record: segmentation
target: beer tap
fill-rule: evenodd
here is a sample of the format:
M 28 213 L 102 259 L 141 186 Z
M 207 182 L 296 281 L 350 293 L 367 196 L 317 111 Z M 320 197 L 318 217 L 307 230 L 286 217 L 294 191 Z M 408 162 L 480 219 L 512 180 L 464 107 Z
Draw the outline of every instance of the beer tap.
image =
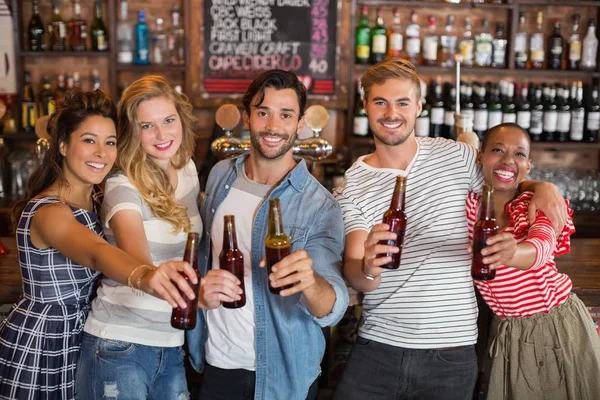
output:
M 49 142 L 50 136 L 48 133 L 47 128 L 49 116 L 43 116 L 38 119 L 35 126 L 35 131 L 38 138 L 36 142 L 35 148 L 35 152 L 38 166 L 41 164 L 48 150 L 49 146 Z
M 332 153 L 333 147 L 327 140 L 320 137 L 320 132 L 327 124 L 329 117 L 327 110 L 322 106 L 314 105 L 307 108 L 304 116 L 306 125 L 313 131 L 313 137 L 305 139 L 296 139 L 293 149 L 294 154 L 313 161 L 318 161 L 327 157 Z M 233 157 L 249 152 L 251 144 L 249 139 L 241 139 L 233 136 L 233 130 L 238 124 L 240 120 L 240 113 L 238 108 L 232 104 L 225 104 L 220 106 L 216 113 L 216 123 L 225 130 L 225 135 L 214 140 L 211 144 L 211 151 L 217 158 L 221 159 Z
M 305 139 L 297 139 L 294 144 L 294 154 L 299 155 L 312 161 L 318 161 L 327 157 L 332 153 L 333 147 L 327 140 L 320 137 L 320 133 L 327 123 L 329 119 L 329 115 L 325 107 L 318 105 L 312 105 L 306 110 L 304 118 L 305 120 L 305 124 L 313 131 L 313 137 Z
M 456 110 L 455 115 L 454 136 L 457 141 L 463 142 L 479 149 L 480 145 L 479 137 L 473 132 L 473 121 L 469 115 L 461 114 L 460 111 L 460 68 L 462 60 L 462 56 L 459 54 L 455 54 L 456 78 Z
M 233 130 L 238 124 L 241 117 L 239 109 L 234 104 L 224 104 L 218 108 L 215 119 L 217 124 L 223 129 L 225 130 L 225 135 L 214 140 L 211 144 L 211 150 L 214 156 L 220 159 L 231 158 L 249 152 L 250 148 L 250 140 L 244 140 L 233 136 Z

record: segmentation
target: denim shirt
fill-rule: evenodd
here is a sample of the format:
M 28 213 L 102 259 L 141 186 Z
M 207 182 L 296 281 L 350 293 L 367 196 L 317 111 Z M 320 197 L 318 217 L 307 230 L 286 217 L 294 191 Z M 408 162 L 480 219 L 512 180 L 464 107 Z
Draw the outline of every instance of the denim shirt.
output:
M 260 205 L 256 213 L 252 231 L 251 247 L 252 281 L 254 295 L 256 334 L 256 370 L 255 399 L 276 400 L 305 399 L 310 386 L 320 374 L 320 364 L 325 348 L 325 341 L 321 327 L 334 326 L 342 317 L 348 305 L 348 292 L 341 271 L 344 237 L 343 219 L 339 205 L 328 191 L 309 173 L 304 160 L 300 159 L 298 163 Z M 306 308 L 304 296 L 300 293 L 286 297 L 271 294 L 268 289 L 268 270 L 258 266 L 265 253 L 264 242 L 268 228 L 269 198 L 280 197 L 285 232 L 291 237 L 292 251 L 304 249 L 313 261 L 313 270 L 326 280 L 335 290 L 336 300 L 330 313 L 322 318 L 313 317 Z M 199 254 L 199 269 L 203 277 L 212 265 L 211 242 L 211 229 L 215 213 L 240 175 L 247 155 L 222 161 L 212 169 L 207 183 L 206 194 L 200 206 L 205 232 L 200 243 Z M 199 310 L 196 328 L 186 333 L 192 366 L 198 371 L 202 372 L 204 361 L 204 347 L 208 333 L 206 325 L 206 311 Z

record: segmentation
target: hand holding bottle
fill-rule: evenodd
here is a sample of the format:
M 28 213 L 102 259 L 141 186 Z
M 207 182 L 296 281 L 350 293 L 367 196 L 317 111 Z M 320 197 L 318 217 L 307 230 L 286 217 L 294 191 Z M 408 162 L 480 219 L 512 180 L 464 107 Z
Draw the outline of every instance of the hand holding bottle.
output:
M 288 287 L 278 293 L 283 297 L 295 294 L 304 290 L 315 284 L 315 273 L 312 267 L 313 261 L 304 250 L 296 250 L 270 267 L 272 272 L 269 275 L 269 284 L 275 288 L 284 287 Z M 262 269 L 267 266 L 266 258 L 262 259 L 259 265 Z
M 364 245 L 365 249 L 364 254 L 364 258 L 363 273 L 368 276 L 372 276 L 376 277 L 380 276 L 383 270 L 383 266 L 392 263 L 392 256 L 389 254 L 395 254 L 400 251 L 399 247 L 385 244 L 384 243 L 397 240 L 397 234 L 390 231 L 390 228 L 388 224 L 381 223 L 373 226 L 366 239 Z
M 210 271 L 201 279 L 198 301 L 198 307 L 205 309 L 214 309 L 219 307 L 223 303 L 232 303 L 240 300 L 243 290 L 240 285 L 240 280 L 232 273 L 223 269 L 208 270 Z

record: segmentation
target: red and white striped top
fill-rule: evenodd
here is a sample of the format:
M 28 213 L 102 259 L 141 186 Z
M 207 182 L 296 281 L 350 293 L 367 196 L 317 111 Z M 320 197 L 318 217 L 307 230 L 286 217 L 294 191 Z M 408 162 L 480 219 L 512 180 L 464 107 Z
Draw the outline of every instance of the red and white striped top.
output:
M 549 312 L 552 308 L 561 304 L 569 297 L 572 285 L 571 281 L 567 275 L 559 273 L 554 262 L 554 256 L 570 252 L 570 237 L 575 231 L 572 219 L 573 212 L 565 201 L 569 216 L 568 220 L 557 240 L 549 220 L 539 210 L 533 225 L 529 226 L 528 221 L 528 209 L 533 193 L 525 192 L 505 206 L 510 222 L 502 231 L 512 233 L 518 243 L 527 242 L 533 245 L 536 249 L 536 259 L 534 265 L 526 270 L 522 270 L 507 266 L 498 266 L 495 279 L 488 281 L 474 281 L 482 296 L 495 314 L 500 317 L 523 317 L 542 312 Z M 466 209 L 470 240 L 473 235 L 473 227 L 478 217 L 478 210 L 481 200 L 481 195 L 471 192 L 467 198 Z

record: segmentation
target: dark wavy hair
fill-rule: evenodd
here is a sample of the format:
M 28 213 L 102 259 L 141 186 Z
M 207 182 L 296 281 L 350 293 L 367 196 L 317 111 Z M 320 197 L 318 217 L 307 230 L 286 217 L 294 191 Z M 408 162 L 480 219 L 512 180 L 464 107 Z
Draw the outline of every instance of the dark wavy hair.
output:
M 59 150 L 61 143 L 69 143 L 73 132 L 90 116 L 100 116 L 112 119 L 116 125 L 117 117 L 116 108 L 111 99 L 101 90 L 96 90 L 92 92 L 85 92 L 75 89 L 68 92 L 65 97 L 58 105 L 56 110 L 49 119 L 48 126 L 48 132 L 51 137 L 48 150 L 43 160 L 32 174 L 27 184 L 24 199 L 18 202 L 13 206 L 11 214 L 13 225 L 17 223 L 26 204 L 40 193 L 58 181 L 60 185 L 69 185 L 63 176 L 62 164 L 64 159 Z
M 252 105 L 256 106 L 260 106 L 264 100 L 265 95 L 264 92 L 265 88 L 272 88 L 277 90 L 288 89 L 294 90 L 298 97 L 299 111 L 299 120 L 303 117 L 307 100 L 307 90 L 305 86 L 294 73 L 277 69 L 273 69 L 264 72 L 257 77 L 250 85 L 244 95 L 242 101 L 243 106 L 247 114 L 250 115 Z M 255 105 L 251 102 L 257 94 L 259 94 L 258 100 Z

